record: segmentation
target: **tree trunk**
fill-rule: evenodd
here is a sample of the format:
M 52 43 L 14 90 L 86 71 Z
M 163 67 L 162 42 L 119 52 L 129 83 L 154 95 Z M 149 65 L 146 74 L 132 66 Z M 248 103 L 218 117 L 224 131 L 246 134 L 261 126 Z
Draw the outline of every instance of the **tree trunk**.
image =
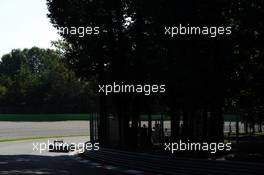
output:
M 202 141 L 206 141 L 208 137 L 208 113 L 207 108 L 204 108 L 202 112 L 202 135 L 201 137 Z
M 148 143 L 150 148 L 152 145 L 151 136 L 152 138 L 152 119 L 151 110 L 149 106 L 148 109 Z
M 216 105 L 215 105 L 211 107 L 210 116 L 210 124 L 209 128 L 210 128 L 208 135 L 209 133 L 209 138 L 207 139 L 211 142 L 219 142 L 223 141 L 224 137 L 223 130 L 223 124 L 224 120 L 223 119 L 222 110 L 220 106 Z
M 248 133 L 248 122 L 246 120 L 244 123 L 244 131 L 247 135 Z
M 180 120 L 180 115 L 178 111 L 177 113 L 174 107 L 171 107 L 170 111 L 171 127 L 171 141 L 175 141 L 179 138 L 179 134 Z
M 103 145 L 107 144 L 107 110 L 106 101 L 106 97 L 103 93 L 101 96 L 100 94 L 100 105 L 99 118 L 100 116 L 99 120 L 98 133 L 98 139 L 100 144 Z

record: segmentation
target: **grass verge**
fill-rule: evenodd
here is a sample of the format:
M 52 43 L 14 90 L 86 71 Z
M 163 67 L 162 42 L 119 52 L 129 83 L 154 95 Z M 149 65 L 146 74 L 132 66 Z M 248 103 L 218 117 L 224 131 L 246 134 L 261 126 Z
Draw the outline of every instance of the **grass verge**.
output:
M 47 136 L 31 137 L 22 138 L 8 139 L 4 139 L 0 140 L 0 142 L 14 142 L 19 141 L 34 140 L 48 139 L 55 138 L 63 138 L 72 137 L 76 137 L 87 136 L 88 138 L 88 135 L 71 135 L 69 136 Z
M 91 114 L 0 114 L 0 121 L 59 121 L 76 120 L 90 120 L 90 118 Z

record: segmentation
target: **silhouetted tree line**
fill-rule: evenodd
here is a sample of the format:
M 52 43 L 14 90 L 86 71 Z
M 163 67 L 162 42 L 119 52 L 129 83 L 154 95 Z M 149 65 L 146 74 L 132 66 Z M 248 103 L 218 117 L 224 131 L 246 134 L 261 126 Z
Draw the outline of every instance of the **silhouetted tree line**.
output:
M 242 114 L 246 122 L 263 122 L 263 77 L 264 73 L 263 48 L 263 20 L 264 6 L 263 1 L 244 0 L 198 1 L 147 0 L 141 1 L 119 0 L 106 1 L 102 0 L 87 1 L 79 0 L 47 0 L 50 15 L 48 15 L 55 27 L 88 26 L 99 26 L 102 32 L 98 35 L 90 35 L 81 38 L 70 34 L 61 34 L 64 39 L 62 52 L 65 56 L 69 66 L 75 71 L 78 76 L 95 80 L 96 84 L 103 84 L 115 82 L 123 82 L 131 84 L 153 83 L 158 84 L 166 84 L 167 90 L 165 95 L 157 95 L 145 96 L 141 94 L 114 94 L 107 96 L 101 94 L 99 98 L 100 108 L 100 114 L 99 137 L 101 144 L 107 143 L 107 116 L 111 113 L 118 117 L 119 127 L 120 145 L 137 147 L 139 115 L 143 113 L 149 114 L 149 121 L 152 113 L 165 113 L 171 117 L 171 140 L 186 139 L 200 141 L 223 141 L 223 111 L 230 111 Z M 164 36 L 164 27 L 178 24 L 200 26 L 232 26 L 232 36 L 218 36 L 214 38 L 207 36 L 179 36 L 172 38 Z M 180 120 L 183 120 L 183 125 L 180 130 Z M 129 126 L 129 121 L 132 121 L 132 127 Z
M 90 82 L 82 81 L 76 77 L 75 73 L 71 70 L 63 63 L 61 55 L 57 52 L 52 50 L 47 50 L 34 47 L 35 48 L 20 50 L 12 50 L 12 52 L 3 56 L 0 62 L 0 113 L 77 113 L 96 111 L 95 101 L 96 97 L 93 91 L 93 84 Z

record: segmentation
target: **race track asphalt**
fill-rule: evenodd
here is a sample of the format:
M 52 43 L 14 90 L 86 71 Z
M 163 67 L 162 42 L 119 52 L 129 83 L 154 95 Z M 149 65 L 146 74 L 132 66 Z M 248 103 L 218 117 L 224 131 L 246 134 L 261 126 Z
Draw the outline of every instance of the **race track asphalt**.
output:
M 112 169 L 104 168 L 95 162 L 91 162 L 87 160 L 84 160 L 77 156 L 77 152 L 64 153 L 50 152 L 47 150 L 40 152 L 40 150 L 35 148 L 34 145 L 44 144 L 53 143 L 54 140 L 63 140 L 64 143 L 84 143 L 89 141 L 89 123 L 86 121 L 64 121 L 62 122 L 0 122 L 0 175 L 10 175 L 21 174 L 32 175 L 47 174 L 70 175 L 81 175 L 85 174 L 96 175 L 118 175 L 121 173 Z M 48 138 L 35 139 L 29 140 L 31 139 L 16 141 L 16 139 L 23 138 L 36 138 L 38 137 L 50 137 Z M 52 136 L 66 136 L 68 137 L 52 138 Z M 120 174 L 126 174 L 125 172 Z M 14 141 L 7 141 L 12 140 Z
M 0 122 L 0 140 L 13 139 L 21 138 L 36 137 L 58 136 L 88 136 L 89 134 L 89 121 L 61 121 L 57 122 Z

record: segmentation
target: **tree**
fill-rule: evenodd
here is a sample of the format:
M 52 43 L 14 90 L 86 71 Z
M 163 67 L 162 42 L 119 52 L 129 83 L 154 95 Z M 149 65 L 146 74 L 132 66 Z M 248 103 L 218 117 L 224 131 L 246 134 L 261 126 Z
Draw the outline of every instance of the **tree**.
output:
M 62 56 L 58 55 L 55 51 L 47 49 L 42 49 L 34 47 L 35 48 L 20 50 L 13 50 L 10 54 L 4 55 L 0 64 L 1 106 L 3 112 L 16 113 L 47 113 L 86 112 L 90 112 L 97 107 L 91 102 L 95 100 L 94 94 L 92 90 L 86 91 L 87 87 L 91 87 L 91 83 L 79 80 L 72 71 L 68 69 L 66 65 L 62 61 Z
M 257 8 L 261 15 L 260 3 L 244 1 L 242 3 L 235 1 L 222 1 L 212 2 L 208 0 L 200 2 L 186 1 L 177 2 L 177 7 L 174 2 L 161 0 L 155 1 L 131 1 L 127 0 L 107 1 L 85 1 L 77 0 L 73 2 L 69 0 L 47 0 L 51 21 L 55 27 L 90 26 L 99 26 L 101 31 L 99 36 L 90 35 L 80 38 L 70 34 L 61 34 L 68 45 L 66 55 L 69 65 L 82 77 L 96 79 L 98 85 L 111 82 L 142 83 L 165 83 L 167 87 L 166 95 L 147 97 L 136 94 L 115 94 L 109 97 L 101 95 L 100 100 L 100 138 L 102 143 L 106 143 L 106 129 L 107 113 L 115 113 L 119 120 L 121 145 L 128 147 L 137 145 L 137 130 L 140 113 L 145 112 L 147 107 L 149 113 L 150 107 L 158 101 L 162 109 L 167 109 L 171 118 L 172 140 L 187 139 L 194 140 L 216 142 L 223 140 L 223 108 L 225 104 L 225 99 L 236 99 L 229 93 L 234 91 L 240 95 L 235 82 L 240 80 L 235 74 L 238 59 L 238 65 L 243 64 L 244 53 L 236 58 L 237 45 L 243 37 L 248 38 L 246 31 L 253 33 L 248 26 L 244 31 L 242 23 L 251 22 L 242 9 L 247 9 L 253 16 L 257 13 L 252 9 Z M 177 36 L 177 39 L 164 36 L 164 27 L 177 25 L 194 26 L 232 26 L 233 32 L 232 36 L 218 36 L 214 38 L 207 36 Z M 131 145 L 127 139 L 130 134 L 129 120 L 132 120 L 132 140 L 135 145 Z M 249 52 L 249 47 L 239 47 L 241 52 Z M 180 132 L 180 120 L 183 120 L 182 134 Z M 245 17 L 241 18 L 241 8 Z M 263 30 L 257 30 L 258 36 Z M 248 46 L 249 42 L 241 42 Z M 241 30 L 237 31 L 238 25 Z M 257 21 L 252 19 L 252 23 Z

